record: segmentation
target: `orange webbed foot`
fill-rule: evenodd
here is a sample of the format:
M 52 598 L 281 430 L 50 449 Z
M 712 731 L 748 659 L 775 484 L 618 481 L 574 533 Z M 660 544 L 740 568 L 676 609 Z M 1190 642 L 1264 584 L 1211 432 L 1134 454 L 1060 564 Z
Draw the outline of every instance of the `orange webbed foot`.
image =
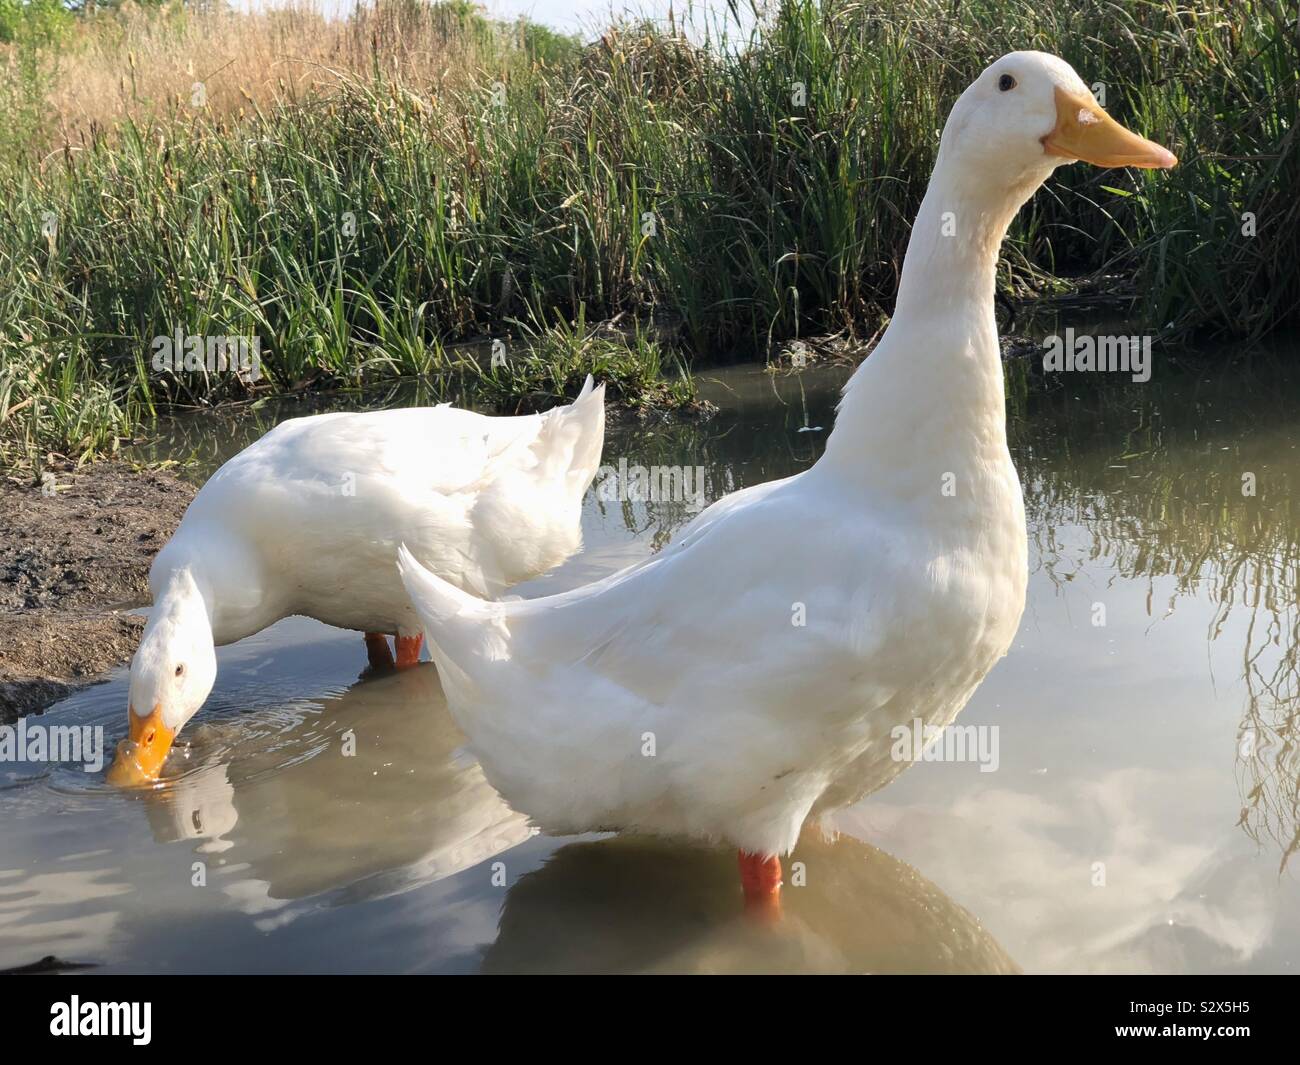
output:
M 421 633 L 414 636 L 398 636 L 396 640 L 397 648 L 396 668 L 405 669 L 418 665 L 423 637 Z
M 746 916 L 768 921 L 777 920 L 781 915 L 781 895 L 782 871 L 779 858 L 775 855 L 763 855 L 740 850 L 738 857 L 745 903 Z

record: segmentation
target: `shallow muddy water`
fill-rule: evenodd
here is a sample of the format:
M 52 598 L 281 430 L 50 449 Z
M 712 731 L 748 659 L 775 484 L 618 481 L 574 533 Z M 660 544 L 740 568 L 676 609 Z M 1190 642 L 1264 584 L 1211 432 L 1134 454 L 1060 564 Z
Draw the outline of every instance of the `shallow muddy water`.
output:
M 107 971 L 837 971 L 866 972 L 1159 971 L 1295 971 L 1300 951 L 1297 779 L 1297 586 L 1300 573 L 1300 465 L 1297 376 L 1241 363 L 1207 374 L 1161 374 L 1144 386 L 1071 379 L 1045 390 L 1012 388 L 1012 440 L 1029 511 L 1031 580 L 1024 620 L 1012 650 L 979 689 L 958 724 L 997 727 L 996 771 L 972 762 L 922 762 L 841 818 L 835 843 L 805 835 L 794 855 L 807 883 L 785 889 L 786 920 L 773 929 L 742 919 L 733 853 L 670 841 L 538 835 L 492 791 L 447 713 L 434 666 L 366 680 L 361 636 L 293 618 L 219 653 L 220 677 L 209 703 L 184 732 L 158 791 L 123 795 L 77 765 L 0 764 L 0 969 L 52 955 Z M 778 378 L 747 367 L 705 377 L 720 413 L 709 422 L 611 426 L 606 464 L 702 467 L 704 499 L 803 469 L 821 453 L 845 371 L 831 369 Z M 518 593 L 530 596 L 579 584 L 646 555 L 694 513 L 689 502 L 603 502 L 593 490 L 585 501 L 585 552 Z M 238 417 L 190 417 L 153 452 L 190 459 L 197 479 L 281 416 L 270 406 Z M 50 709 L 44 723 L 103 725 L 110 744 L 125 732 L 126 670 Z M 357 755 L 340 755 L 350 733 Z

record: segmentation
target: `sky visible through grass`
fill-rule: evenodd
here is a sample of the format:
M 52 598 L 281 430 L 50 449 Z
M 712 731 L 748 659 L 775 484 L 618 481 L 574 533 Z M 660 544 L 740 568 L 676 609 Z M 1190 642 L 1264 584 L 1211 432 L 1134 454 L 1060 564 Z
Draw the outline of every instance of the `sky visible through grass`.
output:
M 487 14 L 494 19 L 511 20 L 523 17 L 565 33 L 576 34 L 584 38 L 596 36 L 612 22 L 622 19 L 648 18 L 657 21 L 673 18 L 690 26 L 726 25 L 733 29 L 740 27 L 742 37 L 753 27 L 753 18 L 747 6 L 739 5 L 739 21 L 725 0 L 487 0 L 482 5 Z M 315 7 L 328 16 L 347 16 L 357 5 L 355 0 L 319 0 Z M 259 11 L 292 4 L 273 0 L 239 0 L 231 5 L 238 10 Z

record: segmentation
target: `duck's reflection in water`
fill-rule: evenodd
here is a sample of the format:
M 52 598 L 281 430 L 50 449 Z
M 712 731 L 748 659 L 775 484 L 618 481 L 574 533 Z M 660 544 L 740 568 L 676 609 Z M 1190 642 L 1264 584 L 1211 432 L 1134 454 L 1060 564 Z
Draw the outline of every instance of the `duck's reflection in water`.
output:
M 250 715 L 199 734 L 190 751 L 196 764 L 147 798 L 150 824 L 159 841 L 197 839 L 197 851 L 220 854 L 226 869 L 221 881 L 230 895 L 246 900 L 248 909 L 271 910 L 276 901 L 296 900 L 346 888 L 336 903 L 388 895 L 451 876 L 523 841 L 532 834 L 524 817 L 510 810 L 486 781 L 476 761 L 461 749 L 465 740 L 448 714 L 434 667 L 429 665 L 362 681 L 336 697 L 321 700 L 319 708 L 267 724 Z
M 211 868 L 209 881 L 268 932 L 314 910 L 397 894 L 476 867 L 531 836 L 526 818 L 507 807 L 463 748 L 464 738 L 449 717 L 434 667 L 366 680 L 310 709 L 249 715 L 198 733 L 191 746 L 190 766 L 144 799 L 150 825 L 159 841 L 190 841 Z M 770 926 L 743 915 L 732 850 L 632 837 L 560 842 L 541 867 L 514 880 L 505 891 L 496 939 L 486 950 L 482 967 L 489 972 L 1016 972 L 1016 966 L 974 918 L 911 867 L 849 836 L 830 842 L 808 832 L 785 865 L 784 919 Z M 471 891 L 496 906 L 503 895 L 483 866 L 464 881 Z
M 1015 973 L 1018 968 L 977 920 L 911 867 L 862 842 L 843 835 L 833 843 L 807 831 L 787 863 L 782 919 L 769 925 L 742 914 L 733 850 L 626 836 L 563 846 L 537 871 L 524 875 L 508 892 L 495 941 L 485 954 L 485 972 L 911 973 Z

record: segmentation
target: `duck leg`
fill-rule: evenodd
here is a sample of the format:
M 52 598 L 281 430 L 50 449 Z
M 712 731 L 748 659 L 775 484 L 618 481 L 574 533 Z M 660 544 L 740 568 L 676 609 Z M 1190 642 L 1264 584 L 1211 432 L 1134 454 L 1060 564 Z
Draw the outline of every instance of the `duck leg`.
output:
M 391 669 L 395 663 L 386 636 L 381 633 L 374 633 L 366 632 L 364 636 L 369 665 L 373 669 Z
M 412 636 L 403 636 L 399 635 L 396 637 L 397 655 L 396 665 L 398 669 L 405 669 L 418 665 L 423 637 L 422 632 Z
M 745 902 L 746 914 L 768 919 L 774 919 L 780 916 L 780 891 L 782 880 L 782 871 L 779 858 L 775 855 L 763 855 L 740 850 L 738 857 Z

